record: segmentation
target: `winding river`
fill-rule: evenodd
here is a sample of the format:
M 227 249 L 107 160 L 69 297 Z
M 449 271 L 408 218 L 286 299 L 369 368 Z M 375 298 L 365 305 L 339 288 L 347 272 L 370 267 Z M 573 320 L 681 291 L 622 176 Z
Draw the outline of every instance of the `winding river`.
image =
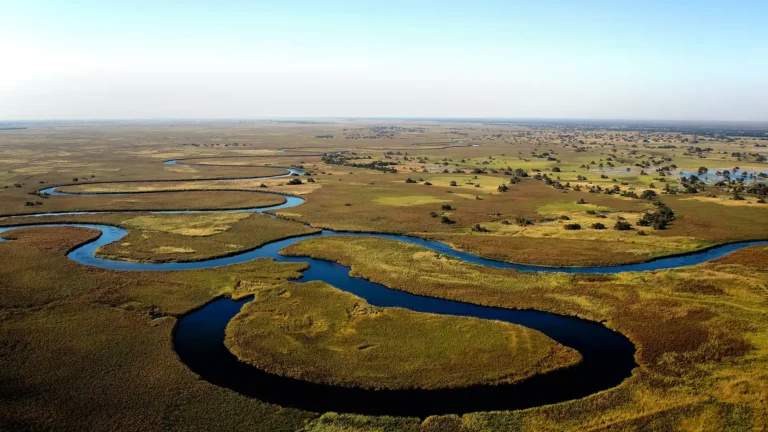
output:
M 516 264 L 486 259 L 470 253 L 454 250 L 445 244 L 404 235 L 342 232 L 324 230 L 320 233 L 280 240 L 235 255 L 195 262 L 143 263 L 97 258 L 96 251 L 99 247 L 119 240 L 128 233 L 125 229 L 109 225 L 70 223 L 39 223 L 32 226 L 71 226 L 95 229 L 102 233 L 99 237 L 72 250 L 67 257 L 81 264 L 122 271 L 176 271 L 226 266 L 261 258 L 271 258 L 278 262 L 305 262 L 311 266 L 303 272 L 302 281 L 321 281 L 362 298 L 372 305 L 383 307 L 400 307 L 420 312 L 480 318 L 508 322 L 540 331 L 556 341 L 579 351 L 583 360 L 576 365 L 535 376 L 515 384 L 487 385 L 435 390 L 370 390 L 313 383 L 269 373 L 239 361 L 224 345 L 225 329 L 228 323 L 252 297 L 239 300 L 221 298 L 179 318 L 172 341 L 180 360 L 206 381 L 270 403 L 317 412 L 333 411 L 377 415 L 418 416 L 496 410 L 513 410 L 560 402 L 582 397 L 616 386 L 629 376 L 636 365 L 634 360 L 635 348 L 627 338 L 596 322 L 544 312 L 489 307 L 411 294 L 349 275 L 349 268 L 333 262 L 304 257 L 288 257 L 278 254 L 282 248 L 311 237 L 326 236 L 364 236 L 391 239 L 424 247 L 451 257 L 476 264 L 522 271 L 584 273 L 612 273 L 666 269 L 699 264 L 748 246 L 768 244 L 767 240 L 728 244 L 686 255 L 664 258 L 643 263 L 609 267 L 546 267 Z M 233 210 L 228 211 L 262 213 L 301 205 L 305 200 L 294 196 L 275 194 L 285 197 L 285 203 L 269 207 Z M 52 195 L 101 195 L 62 192 L 53 187 L 40 191 Z M 62 212 L 38 214 L 33 216 L 48 216 L 90 214 L 98 212 Z M 153 213 L 169 213 L 222 212 L 222 210 L 153 211 Z M 0 234 L 29 225 L 0 226 Z M 299 170 L 287 168 L 288 172 L 271 178 L 304 174 Z M 175 164 L 180 163 L 173 160 L 164 163 Z

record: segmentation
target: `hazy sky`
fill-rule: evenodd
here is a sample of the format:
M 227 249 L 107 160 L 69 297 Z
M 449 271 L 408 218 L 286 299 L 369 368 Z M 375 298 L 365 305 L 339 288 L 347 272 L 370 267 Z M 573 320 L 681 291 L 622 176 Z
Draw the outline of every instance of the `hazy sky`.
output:
M 162 1 L 0 1 L 0 119 L 308 117 L 332 116 L 589 118 L 727 120 L 768 120 L 768 0 L 690 1 L 619 0 L 605 1 L 377 1 L 339 2 L 307 1 L 240 2 Z

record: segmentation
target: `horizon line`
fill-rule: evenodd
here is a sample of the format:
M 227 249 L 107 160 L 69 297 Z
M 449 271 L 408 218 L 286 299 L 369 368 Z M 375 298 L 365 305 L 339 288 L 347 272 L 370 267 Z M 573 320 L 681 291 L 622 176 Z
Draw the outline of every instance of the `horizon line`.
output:
M 60 118 L 34 118 L 0 119 L 0 123 L 45 122 L 77 122 L 154 121 L 203 121 L 286 120 L 397 120 L 420 121 L 460 121 L 464 120 L 473 122 L 482 121 L 540 122 L 610 122 L 637 123 L 661 123 L 732 124 L 755 124 L 768 125 L 768 120 L 731 120 L 709 119 L 704 120 L 696 119 L 663 119 L 597 118 L 559 117 L 514 117 L 492 116 L 241 116 L 233 117 L 115 117 L 93 118 L 84 117 Z

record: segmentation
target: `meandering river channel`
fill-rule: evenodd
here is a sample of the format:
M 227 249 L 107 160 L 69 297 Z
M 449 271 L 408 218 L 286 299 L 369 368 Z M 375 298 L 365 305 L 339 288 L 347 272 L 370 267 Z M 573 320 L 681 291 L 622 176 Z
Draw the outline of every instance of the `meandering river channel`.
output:
M 81 264 L 122 271 L 176 271 L 227 266 L 260 258 L 271 258 L 278 262 L 304 262 L 310 265 L 300 281 L 322 281 L 362 298 L 372 305 L 383 307 L 400 307 L 419 312 L 470 317 L 508 322 L 540 331 L 561 344 L 579 351 L 583 360 L 574 366 L 535 376 L 515 384 L 483 385 L 460 388 L 429 390 L 373 390 L 318 384 L 269 373 L 239 361 L 224 345 L 225 329 L 229 322 L 252 297 L 236 301 L 223 297 L 179 318 L 172 341 L 180 360 L 203 379 L 211 383 L 271 403 L 318 412 L 332 411 L 377 415 L 418 416 L 452 413 L 458 414 L 479 411 L 520 409 L 579 398 L 616 386 L 629 376 L 637 365 L 634 360 L 635 347 L 626 337 L 596 322 L 544 312 L 489 307 L 411 294 L 349 275 L 349 268 L 336 263 L 305 257 L 288 257 L 278 254 L 282 248 L 311 237 L 340 235 L 379 237 L 418 245 L 451 257 L 475 264 L 533 272 L 612 273 L 666 269 L 699 264 L 748 246 L 768 244 L 764 241 L 733 243 L 685 255 L 665 258 L 637 264 L 608 267 L 557 268 L 516 264 L 486 259 L 470 253 L 454 250 L 446 244 L 403 235 L 339 232 L 325 229 L 320 233 L 280 240 L 239 254 L 194 262 L 142 263 L 106 259 L 95 255 L 99 247 L 119 240 L 128 233 L 125 229 L 109 225 L 70 223 L 40 223 L 31 226 L 73 226 L 99 230 L 101 236 L 70 251 L 67 257 Z M 275 206 L 227 211 L 262 213 L 301 205 L 305 200 L 296 196 L 282 195 L 287 202 Z M 54 187 L 40 191 L 52 195 L 101 195 L 63 192 Z M 94 212 L 63 212 L 33 215 L 39 217 L 98 213 Z M 179 210 L 152 212 L 167 213 L 219 212 L 223 210 Z M 287 168 L 288 172 L 271 178 L 304 174 L 299 170 Z M 0 227 L 1 234 L 30 224 Z M 172 159 L 165 164 L 182 164 Z

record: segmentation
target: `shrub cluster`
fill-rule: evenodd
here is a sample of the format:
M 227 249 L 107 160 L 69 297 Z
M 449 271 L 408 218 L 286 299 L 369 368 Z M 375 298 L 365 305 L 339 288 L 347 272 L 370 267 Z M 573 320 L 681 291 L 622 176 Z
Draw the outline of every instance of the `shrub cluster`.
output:
M 647 212 L 643 216 L 637 223 L 640 226 L 649 226 L 656 230 L 660 230 L 665 229 L 670 222 L 675 219 L 675 215 L 672 209 L 661 203 L 658 202 L 656 210 Z

